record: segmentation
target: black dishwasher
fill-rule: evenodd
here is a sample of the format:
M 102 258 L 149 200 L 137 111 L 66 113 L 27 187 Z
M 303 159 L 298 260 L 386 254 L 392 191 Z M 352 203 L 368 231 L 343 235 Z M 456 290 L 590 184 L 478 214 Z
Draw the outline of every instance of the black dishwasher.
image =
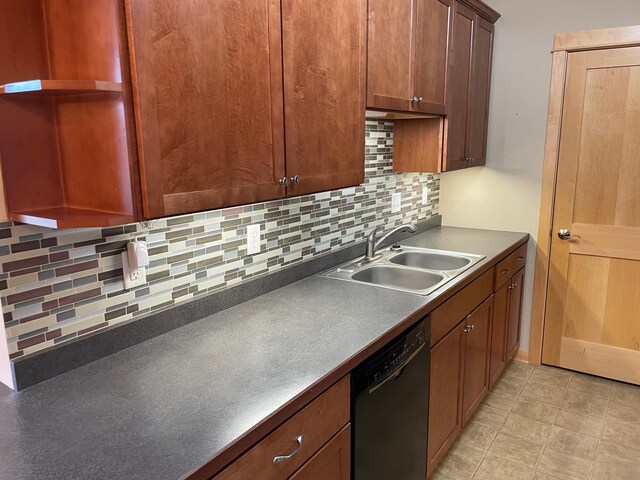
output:
M 426 476 L 430 348 L 430 321 L 425 319 L 401 335 L 356 368 L 352 373 L 352 450 L 353 454 L 352 475 L 353 480 L 424 480 Z

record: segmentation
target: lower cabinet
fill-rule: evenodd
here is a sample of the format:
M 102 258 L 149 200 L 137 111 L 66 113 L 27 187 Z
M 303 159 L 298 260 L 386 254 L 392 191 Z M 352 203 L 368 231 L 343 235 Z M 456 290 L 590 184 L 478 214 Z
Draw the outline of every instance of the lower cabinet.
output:
M 350 425 L 348 425 L 327 444 L 292 476 L 290 480 L 319 480 L 323 479 L 340 480 L 349 480 L 351 471 L 350 447 L 351 443 L 351 430 Z
M 525 244 L 515 249 L 493 268 L 483 274 L 431 313 L 432 326 L 428 442 L 428 459 L 427 472 L 431 474 L 482 402 L 489 390 L 501 375 L 509 361 L 516 355 L 519 347 L 523 286 L 527 248 Z
M 493 301 L 493 295 L 480 305 L 474 312 L 469 315 L 464 323 L 465 343 L 465 349 L 463 393 L 463 426 L 469 420 L 488 392 L 489 384 L 489 355 Z
M 326 479 L 347 480 L 350 474 L 350 384 L 348 375 L 338 382 L 262 440 L 211 480 L 244 480 L 251 479 L 272 480 L 322 480 Z
M 493 269 L 480 277 L 431 313 L 433 337 L 431 351 L 428 445 L 428 474 L 434 469 L 487 394 L 489 378 L 489 354 L 493 301 L 492 291 Z M 438 334 L 440 326 L 448 322 L 454 323 L 453 329 L 440 338 Z

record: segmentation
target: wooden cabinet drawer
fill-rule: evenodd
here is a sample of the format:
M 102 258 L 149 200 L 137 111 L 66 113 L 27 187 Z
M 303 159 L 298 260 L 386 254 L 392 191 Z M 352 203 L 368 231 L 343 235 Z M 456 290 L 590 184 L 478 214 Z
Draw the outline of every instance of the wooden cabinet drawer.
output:
M 497 291 L 501 287 L 519 270 L 526 264 L 526 260 L 527 244 L 524 244 L 496 265 L 495 271 L 494 286 L 494 291 Z
M 351 472 L 351 430 L 350 425 L 348 425 L 327 444 L 290 478 L 290 480 L 319 480 L 323 479 L 338 480 L 349 480 Z
M 350 410 L 350 385 L 349 376 L 346 376 L 265 438 L 213 479 L 218 480 L 235 480 L 258 479 L 265 480 L 283 480 L 289 477 L 349 422 Z M 288 455 L 295 451 L 299 446 L 299 450 L 293 456 L 274 465 L 274 457 Z M 301 447 L 296 440 L 301 436 Z
M 432 332 L 431 343 L 432 347 L 488 297 L 492 294 L 492 287 L 494 275 L 493 269 L 490 269 L 443 304 L 431 313 Z

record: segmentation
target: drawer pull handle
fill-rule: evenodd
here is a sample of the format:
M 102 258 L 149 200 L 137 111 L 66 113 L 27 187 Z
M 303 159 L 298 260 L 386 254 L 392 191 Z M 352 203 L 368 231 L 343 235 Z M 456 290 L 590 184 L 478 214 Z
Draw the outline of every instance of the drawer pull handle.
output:
M 501 275 L 505 275 L 509 273 L 510 273 L 510 269 L 506 268 L 508 269 L 505 269 L 501 271 Z
M 519 261 L 524 261 L 525 259 L 525 257 L 523 256 L 518 256 L 517 259 Z
M 276 465 L 283 461 L 291 459 L 294 456 L 299 452 L 302 447 L 303 441 L 303 435 L 300 435 L 296 438 L 297 446 L 294 450 L 294 451 L 287 455 L 279 456 L 275 456 L 273 459 L 273 465 Z

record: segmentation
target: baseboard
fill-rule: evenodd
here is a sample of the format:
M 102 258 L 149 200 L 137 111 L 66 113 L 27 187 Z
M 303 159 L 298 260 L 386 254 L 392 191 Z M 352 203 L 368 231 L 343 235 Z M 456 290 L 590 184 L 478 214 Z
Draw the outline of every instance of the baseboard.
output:
M 529 363 L 528 362 L 529 354 L 529 351 L 522 350 L 518 350 L 515 355 L 513 359 L 517 360 Z

